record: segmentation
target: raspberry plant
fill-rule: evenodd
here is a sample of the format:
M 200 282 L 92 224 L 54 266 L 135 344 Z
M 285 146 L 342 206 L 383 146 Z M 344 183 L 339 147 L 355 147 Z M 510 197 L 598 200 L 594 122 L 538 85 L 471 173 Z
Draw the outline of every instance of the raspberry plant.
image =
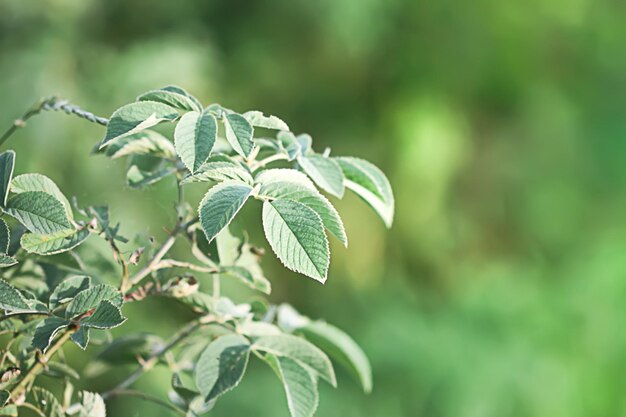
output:
M 315 153 L 310 135 L 294 135 L 283 120 L 254 110 L 241 114 L 216 104 L 206 107 L 181 88 L 171 86 L 148 92 L 115 111 L 109 119 L 101 118 L 61 100 L 49 97 L 36 104 L 0 138 L 0 146 L 29 118 L 45 110 L 60 110 L 106 126 L 106 134 L 93 151 L 112 159 L 127 157 L 127 185 L 137 189 L 173 177 L 177 186 L 176 219 L 163 243 L 150 242 L 141 247 L 124 237 L 121 226 L 110 217 L 108 206 L 83 206 L 74 198 L 69 200 L 51 179 L 40 173 L 20 173 L 15 152 L 8 150 L 0 153 L 0 266 L 3 272 L 0 281 L 0 332 L 3 344 L 0 360 L 0 415 L 17 415 L 20 409 L 29 409 L 35 415 L 97 417 L 106 416 L 105 400 L 127 394 L 168 408 L 177 416 L 200 416 L 210 411 L 219 397 L 239 385 L 251 357 L 263 361 L 274 371 L 284 388 L 292 417 L 312 417 L 318 404 L 318 378 L 337 386 L 331 358 L 351 372 L 367 393 L 372 389 L 371 369 L 365 354 L 345 332 L 325 322 L 304 317 L 288 304 L 271 305 L 265 301 L 236 302 L 220 292 L 220 280 L 234 279 L 265 295 L 272 288 L 259 263 L 262 252 L 245 237 L 232 234 L 228 227 L 249 199 L 261 200 L 264 234 L 273 252 L 287 268 L 321 283 L 326 282 L 330 259 L 327 231 L 347 247 L 348 241 L 339 213 L 318 189 L 340 199 L 347 187 L 372 207 L 388 227 L 392 224 L 394 202 L 391 187 L 383 173 L 371 163 L 353 157 L 331 157 L 329 151 Z M 196 316 L 166 341 L 155 334 L 138 333 L 112 338 L 110 330 L 124 323 L 123 305 L 150 297 L 169 297 L 185 304 Z M 78 375 L 59 353 L 68 342 L 87 350 L 91 340 L 100 346 L 96 359 L 107 366 L 135 363 L 137 369 L 105 392 L 74 392 L 72 382 Z M 131 389 L 135 380 L 158 365 L 168 366 L 172 373 L 170 398 L 161 398 Z M 82 244 L 89 238 L 106 240 L 115 268 L 98 270 L 98 265 L 85 265 L 81 258 Z M 185 186 L 192 183 L 204 183 L 208 190 L 196 209 L 184 197 Z M 47 390 L 37 385 L 40 374 L 59 378 L 58 389 Z M 184 257 L 170 257 L 170 249 L 179 239 L 187 244 Z M 157 125 L 175 123 L 171 140 Z

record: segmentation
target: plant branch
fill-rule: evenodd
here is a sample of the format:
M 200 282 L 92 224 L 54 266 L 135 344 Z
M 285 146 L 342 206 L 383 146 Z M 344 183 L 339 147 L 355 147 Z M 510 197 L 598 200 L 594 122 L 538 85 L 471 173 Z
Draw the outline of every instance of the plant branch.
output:
M 278 153 L 258 161 L 250 165 L 250 169 L 254 174 L 254 172 L 272 162 L 274 162 L 280 160 L 284 160 L 288 158 L 288 156 L 284 154 L 280 153 Z

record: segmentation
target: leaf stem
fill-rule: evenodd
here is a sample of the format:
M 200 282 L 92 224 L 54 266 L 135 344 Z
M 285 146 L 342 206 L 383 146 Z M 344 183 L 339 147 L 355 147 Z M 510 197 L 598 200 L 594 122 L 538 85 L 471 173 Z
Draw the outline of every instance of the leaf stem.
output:
M 250 169 L 254 174 L 254 172 L 270 163 L 280 160 L 284 160 L 288 158 L 286 154 L 278 153 L 258 161 L 250 165 Z

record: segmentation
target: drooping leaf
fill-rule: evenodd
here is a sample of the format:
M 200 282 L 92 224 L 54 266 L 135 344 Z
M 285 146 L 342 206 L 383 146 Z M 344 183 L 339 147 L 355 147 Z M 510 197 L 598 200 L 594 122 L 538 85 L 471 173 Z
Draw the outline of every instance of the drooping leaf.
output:
M 296 137 L 296 140 L 300 146 L 300 150 L 302 155 L 306 155 L 310 153 L 311 151 L 312 142 L 312 138 L 310 135 L 306 134 L 301 134 Z
M 101 142 L 100 149 L 108 145 L 113 141 L 118 139 L 144 130 L 163 122 L 175 120 L 179 115 L 178 111 L 170 106 L 165 104 L 153 101 L 140 101 L 125 105 L 114 112 L 109 120 L 105 137 Z
M 175 158 L 176 152 L 172 142 L 159 133 L 150 130 L 146 130 L 141 132 L 118 139 L 106 147 L 106 155 L 113 159 L 130 155 L 148 155 L 171 159 Z
M 69 321 L 58 317 L 51 317 L 43 320 L 36 326 L 32 342 L 32 347 L 45 353 L 55 336 L 69 324 Z
M 0 218 L 0 253 L 4 253 L 5 254 L 7 253 L 9 249 L 10 239 L 10 231 L 6 223 L 3 219 Z
M 127 182 L 130 187 L 137 188 L 142 188 L 156 183 L 176 172 L 176 168 L 170 163 L 166 163 L 162 159 L 153 157 L 148 155 L 133 155 L 129 162 L 129 167 L 126 176 Z
M 216 139 L 217 135 L 217 122 L 214 115 L 208 112 L 200 112 L 192 111 L 183 115 L 176 127 L 174 134 L 176 151 L 185 165 L 192 173 L 196 173 L 204 162 L 208 159 Z
M 0 254 L 0 268 L 6 268 L 14 265 L 18 263 L 17 259 L 8 255 L 4 254 Z
M 10 188 L 12 192 L 17 194 L 32 191 L 39 191 L 47 193 L 53 196 L 62 203 L 69 219 L 73 219 L 71 204 L 55 183 L 51 179 L 44 175 L 36 173 L 29 173 L 27 174 L 23 174 L 16 177 L 12 180 Z
M 282 131 L 277 134 L 277 139 L 283 152 L 287 154 L 287 160 L 292 161 L 300 155 L 302 150 L 300 145 L 294 134 L 290 132 Z
M 288 126 L 284 121 L 277 117 L 272 115 L 266 117 L 261 111 L 248 111 L 242 115 L 252 126 L 270 129 L 279 130 L 283 130 L 288 131 L 290 130 Z
M 295 200 L 280 200 L 266 201 L 263 205 L 263 224 L 265 235 L 273 250 L 286 267 L 300 273 L 324 283 L 326 279 L 330 261 L 330 252 L 322 221 L 319 215 L 309 207 Z
M 87 228 L 80 230 L 69 229 L 49 234 L 27 233 L 23 234 L 20 240 L 21 247 L 28 252 L 43 255 L 52 255 L 62 253 L 73 249 L 82 243 L 91 235 Z
M 159 102 L 181 110 L 190 111 L 194 110 L 197 111 L 201 111 L 202 107 L 197 100 L 193 98 L 185 91 L 181 87 L 170 86 L 162 89 L 149 91 L 141 95 L 137 98 L 137 101 L 150 101 Z
M 338 163 L 332 159 L 327 158 L 321 155 L 314 154 L 299 156 L 298 162 L 308 176 L 309 175 L 320 188 L 337 197 L 342 198 L 344 193 L 344 175 Z
M 240 335 L 234 334 L 230 334 L 221 337 L 210 343 L 201 355 L 196 365 L 195 376 L 196 385 L 205 398 L 205 401 L 210 401 L 218 397 L 238 385 L 242 378 L 246 368 L 250 351 L 250 345 L 247 339 Z
M 70 319 L 95 309 L 99 306 L 102 301 L 108 301 L 115 306 L 119 308 L 123 302 L 123 295 L 114 287 L 107 284 L 100 284 L 79 292 L 69 304 L 66 311 L 66 318 Z
M 195 174 L 190 174 L 181 181 L 181 185 L 198 182 L 205 182 L 212 181 L 217 182 L 231 180 L 241 181 L 248 184 L 252 184 L 253 180 L 249 171 L 241 165 L 234 161 L 221 156 L 219 157 L 212 157 L 200 167 Z
M 263 359 L 275 372 L 283 384 L 287 399 L 289 411 L 292 417 L 312 417 L 317 409 L 319 397 L 315 376 L 308 370 L 297 362 L 287 357 L 283 357 L 266 354 Z
M 9 391 L 3 390 L 1 390 L 0 393 L 0 407 L 4 407 L 8 402 L 10 398 L 10 395 Z
M 27 303 L 27 302 L 20 292 L 3 279 L 0 279 L 0 308 L 8 311 L 17 312 L 22 312 L 31 311 L 31 309 Z
M 110 301 L 104 300 L 98 306 L 95 310 L 92 315 L 80 321 L 81 325 L 93 328 L 102 329 L 109 329 L 117 327 L 126 321 L 126 319 L 121 313 L 120 308 L 112 304 Z
M 394 210 L 394 198 L 391 186 L 388 180 L 382 171 L 372 164 L 364 160 L 350 157 L 343 157 L 339 158 L 334 158 L 339 164 L 346 178 L 345 186 L 354 192 L 376 211 L 387 227 L 391 227 L 393 222 Z
M 106 408 L 105 403 L 103 399 L 98 393 L 94 393 L 85 391 L 80 391 L 80 403 L 81 407 L 77 417 L 106 417 Z
M 45 234 L 50 234 L 72 228 L 64 207 L 62 203 L 54 196 L 45 192 L 39 191 L 28 191 L 16 195 L 7 201 L 6 213 L 15 218 L 30 231 L 34 233 Z
M 71 340 L 79 347 L 83 350 L 85 350 L 86 349 L 89 342 L 89 335 L 90 337 L 89 328 L 87 327 L 79 327 L 79 328 L 76 332 L 71 335 Z
M 0 206 L 3 207 L 6 205 L 7 199 L 9 193 L 10 185 L 13 174 L 15 162 L 15 151 L 9 150 L 4 152 L 0 153 Z
M 78 380 L 80 379 L 80 375 L 75 369 L 64 363 L 52 361 L 47 363 L 47 368 L 44 374 L 52 377 L 63 378 L 67 377 Z
M 50 295 L 48 304 L 50 309 L 52 310 L 63 304 L 70 302 L 78 293 L 89 288 L 92 279 L 88 276 L 71 276 L 58 284 Z
M 227 114 L 223 119 L 226 134 L 226 138 L 235 151 L 246 159 L 250 154 L 254 148 L 253 135 L 254 129 L 246 119 L 246 118 L 239 114 L 234 113 L 232 114 Z
M 275 182 L 267 182 L 262 185 L 259 190 L 258 195 L 262 197 L 266 197 L 274 199 L 287 199 L 299 202 L 314 210 L 321 218 L 324 226 L 346 246 L 348 242 L 344 226 L 338 212 L 324 196 L 316 190 L 294 182 L 279 181 Z
M 32 392 L 34 400 L 34 405 L 47 417 L 65 417 L 65 413 L 64 413 L 60 403 L 52 393 L 40 387 L 33 387 Z
M 199 214 L 201 226 L 209 242 L 225 227 L 230 223 L 252 193 L 253 188 L 246 184 L 234 181 L 225 181 L 209 190 L 201 202 L 199 208 Z
M 361 383 L 363 390 L 367 393 L 371 392 L 372 388 L 372 374 L 371 367 L 366 355 L 351 337 L 341 330 L 336 327 L 324 322 L 311 322 L 298 330 L 308 339 L 323 350 L 334 359 L 347 369 Z
M 336 387 L 336 379 L 332 364 L 324 352 L 308 341 L 300 337 L 288 334 L 270 335 L 261 337 L 254 342 L 252 349 L 269 353 L 278 356 L 285 356 L 298 362 L 302 365 L 309 368 L 332 385 Z

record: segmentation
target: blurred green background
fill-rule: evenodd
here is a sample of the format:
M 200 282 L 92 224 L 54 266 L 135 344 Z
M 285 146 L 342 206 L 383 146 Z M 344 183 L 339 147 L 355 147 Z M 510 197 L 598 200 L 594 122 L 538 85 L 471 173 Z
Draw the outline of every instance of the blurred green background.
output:
M 625 4 L 611 0 L 528 0 L 524 1 L 378 0 L 155 1 L 151 0 L 0 0 L 0 128 L 7 126 L 39 97 L 56 93 L 104 117 L 146 90 L 177 83 L 207 103 L 216 102 L 238 110 L 259 109 L 283 117 L 296 132 L 310 132 L 318 151 L 331 146 L 334 155 L 353 155 L 369 159 L 389 174 L 398 205 L 394 227 L 388 233 L 373 213 L 354 196 L 336 202 L 346 224 L 351 246 L 346 250 L 334 241 L 330 277 L 325 287 L 282 269 L 270 255 L 264 262 L 274 287 L 273 302 L 289 301 L 310 317 L 323 317 L 351 333 L 369 355 L 374 369 L 374 392 L 367 396 L 341 371 L 337 391 L 322 384 L 318 416 L 551 416 L 626 416 L 626 302 L 626 23 Z M 161 184 L 145 192 L 124 188 L 124 162 L 89 156 L 90 147 L 103 136 L 103 128 L 60 114 L 43 114 L 12 138 L 10 146 L 18 151 L 17 172 L 39 171 L 50 176 L 83 204 L 108 203 L 127 235 L 143 231 L 162 237 L 161 225 L 172 218 L 173 184 Z M 289 416 L 281 386 L 269 370 L 260 364 L 252 366 L 240 388 L 222 398 L 211 416 Z M 166 336 L 186 318 L 178 306 L 146 301 L 125 308 L 130 321 L 120 332 L 148 328 Z M 139 400 L 117 400 L 110 403 L 110 416 L 166 416 L 171 414 Z M 159 371 L 140 380 L 139 387 L 165 396 L 169 373 Z M 250 228 L 255 243 L 265 244 L 258 227 L 258 207 L 252 207 L 238 226 Z M 110 388 L 128 369 L 80 383 L 93 389 Z M 73 352 L 75 363 L 86 364 L 97 349 Z

